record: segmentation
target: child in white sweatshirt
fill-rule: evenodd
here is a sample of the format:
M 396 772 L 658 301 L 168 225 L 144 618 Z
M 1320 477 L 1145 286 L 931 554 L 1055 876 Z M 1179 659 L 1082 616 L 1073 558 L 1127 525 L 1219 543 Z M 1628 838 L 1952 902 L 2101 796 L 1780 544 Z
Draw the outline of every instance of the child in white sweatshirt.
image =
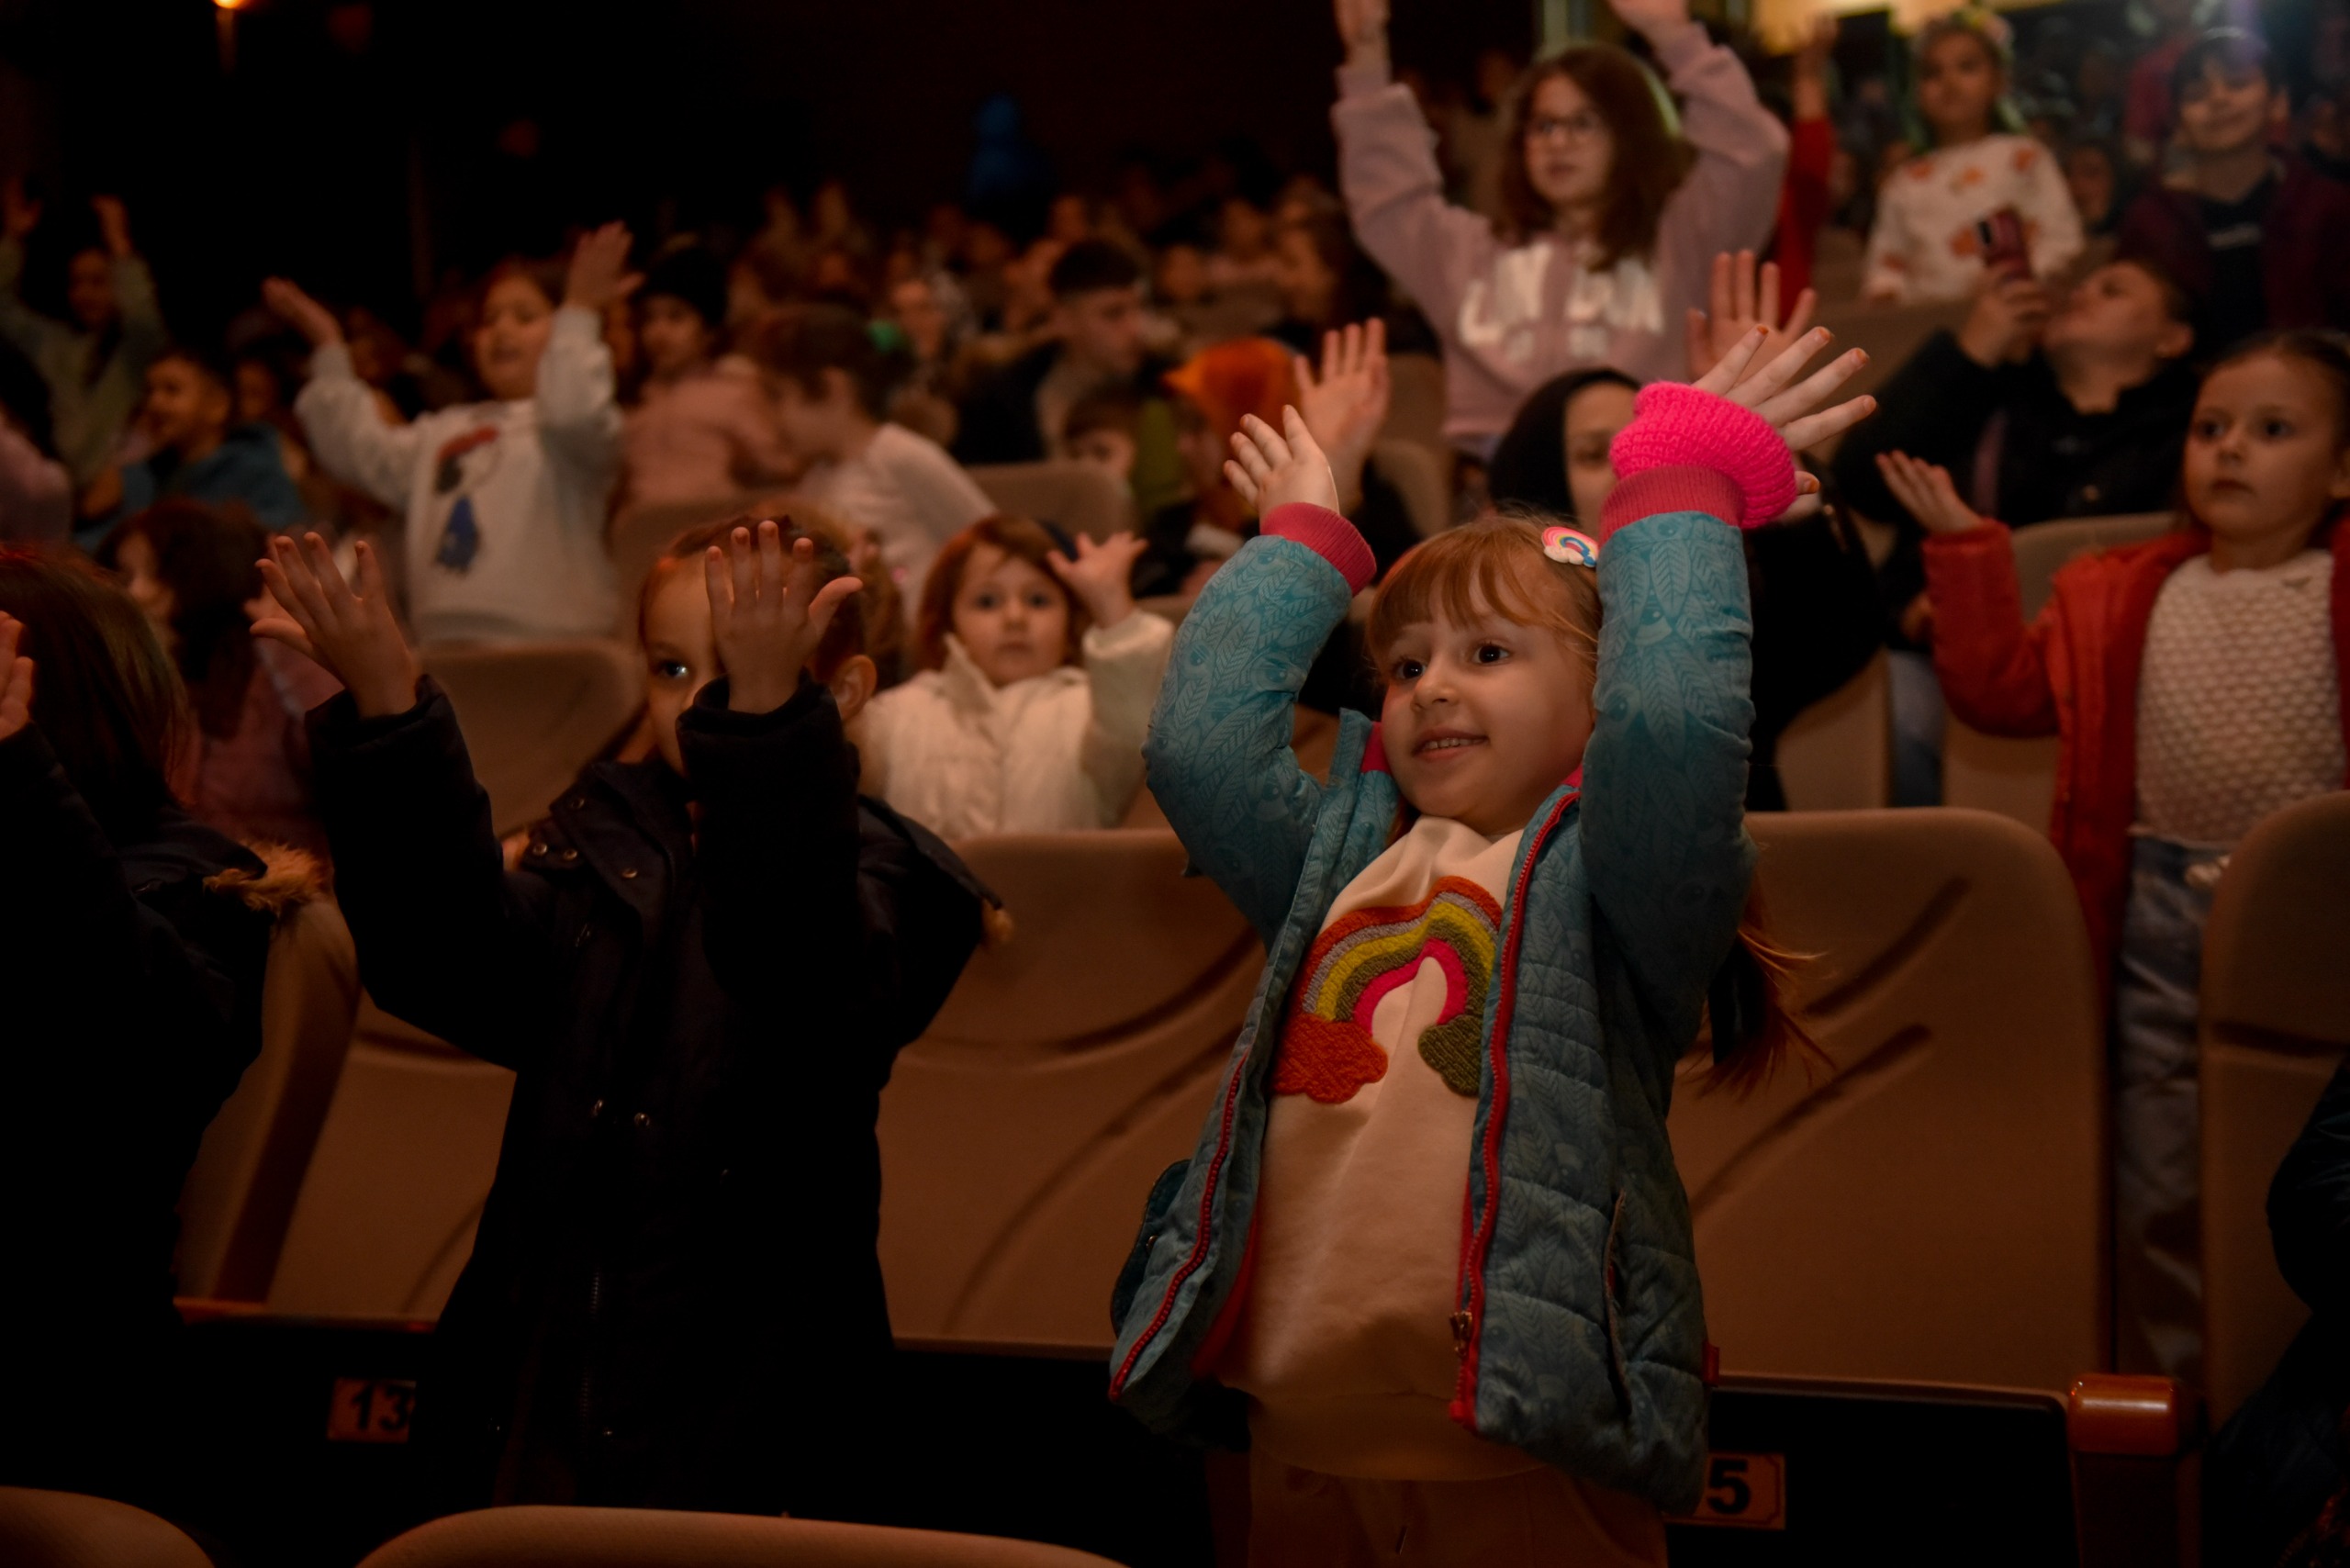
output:
M 477 371 L 493 401 L 440 409 L 404 426 L 386 423 L 366 384 L 356 375 L 336 317 L 284 279 L 265 285 L 265 299 L 315 345 L 310 377 L 295 409 L 319 463 L 330 475 L 406 512 L 408 609 L 420 644 L 612 636 L 618 624 L 618 589 L 604 542 L 610 498 L 621 465 L 621 420 L 602 327 L 605 311 L 638 282 L 626 272 L 631 236 L 615 223 L 585 237 L 575 251 L 558 300 L 551 280 L 525 263 L 502 263 L 487 280 L 474 346 Z
M 997 833 L 1079 831 L 1119 826 L 1143 784 L 1142 744 L 1174 636 L 1169 622 L 1136 609 L 1128 581 L 1143 543 L 1125 533 L 1100 544 L 1080 537 L 1074 560 L 1035 521 L 996 515 L 947 540 L 923 588 L 914 635 L 920 674 L 874 699 L 863 714 L 856 739 L 864 769 L 862 790 L 951 840 Z

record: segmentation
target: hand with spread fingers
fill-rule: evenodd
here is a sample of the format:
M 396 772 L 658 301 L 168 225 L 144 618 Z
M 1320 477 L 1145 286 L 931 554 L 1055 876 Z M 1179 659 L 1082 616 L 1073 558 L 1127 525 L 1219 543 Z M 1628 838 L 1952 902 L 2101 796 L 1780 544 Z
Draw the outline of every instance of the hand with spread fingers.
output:
M 634 239 L 624 225 L 613 221 L 588 234 L 579 241 L 568 263 L 563 305 L 601 314 L 610 306 L 629 297 L 643 281 L 643 275 L 628 272 L 628 259 Z
M 777 521 L 765 521 L 755 530 L 736 527 L 724 543 L 711 545 L 703 560 L 712 621 L 713 642 L 729 680 L 729 709 L 737 712 L 769 713 L 790 700 L 841 605 L 861 589 L 860 578 L 848 575 L 823 583 L 814 540 L 800 537 L 787 551 Z
M 1320 375 L 1304 354 L 1296 357 L 1293 366 L 1299 388 L 1299 410 L 1327 458 L 1347 510 L 1360 502 L 1362 472 L 1390 409 L 1392 391 L 1383 321 L 1376 319 L 1326 333 Z
M 420 667 L 394 618 L 379 563 L 371 543 L 364 539 L 355 544 L 355 583 L 346 583 L 323 536 L 310 532 L 297 541 L 283 534 L 270 540 L 270 554 L 257 564 L 275 608 L 252 622 L 252 634 L 270 638 L 306 655 L 337 678 L 350 693 L 363 717 L 385 717 L 406 712 L 416 706 Z
M 22 623 L 5 612 L 0 612 L 0 743 L 9 740 L 30 725 L 35 672 L 34 660 L 17 652 L 21 644 Z
M 1687 352 L 1690 377 L 1702 377 L 1759 325 L 1767 331 L 1766 339 L 1756 357 L 1759 364 L 1767 364 L 1802 337 L 1810 326 L 1817 305 L 1817 292 L 1807 287 L 1797 297 L 1782 324 L 1780 314 L 1781 275 L 1776 263 L 1757 263 L 1753 251 L 1718 253 L 1713 263 L 1707 310 L 1690 309 L 1687 319 Z
M 1283 431 L 1278 431 L 1253 414 L 1243 416 L 1242 428 L 1230 440 L 1237 457 L 1225 463 L 1225 476 L 1256 510 L 1260 520 L 1281 505 L 1301 502 L 1339 511 L 1341 498 L 1329 463 L 1295 407 L 1283 408 Z
M 1085 607 L 1094 625 L 1104 628 L 1121 623 L 1136 610 L 1130 584 L 1134 565 L 1147 549 L 1147 542 L 1131 532 L 1120 532 L 1099 543 L 1085 534 L 1077 536 L 1075 559 L 1056 550 L 1046 557 L 1052 571 Z
M 1898 452 L 1880 454 L 1875 459 L 1880 473 L 1893 495 L 1928 533 L 1942 534 L 1964 532 L 1981 525 L 1983 520 L 1958 495 L 1948 470 Z
M 1875 410 L 1875 399 L 1866 395 L 1822 409 L 1830 397 L 1869 362 L 1865 350 L 1851 349 L 1803 380 L 1796 380 L 1809 362 L 1834 336 L 1825 328 L 1814 328 L 1766 360 L 1763 356 L 1769 332 L 1758 324 L 1694 386 L 1752 410 L 1774 427 L 1791 450 L 1800 452 L 1842 432 Z
M 263 299 L 269 309 L 301 333 L 314 348 L 342 342 L 344 333 L 334 314 L 289 280 L 273 277 L 263 282 Z

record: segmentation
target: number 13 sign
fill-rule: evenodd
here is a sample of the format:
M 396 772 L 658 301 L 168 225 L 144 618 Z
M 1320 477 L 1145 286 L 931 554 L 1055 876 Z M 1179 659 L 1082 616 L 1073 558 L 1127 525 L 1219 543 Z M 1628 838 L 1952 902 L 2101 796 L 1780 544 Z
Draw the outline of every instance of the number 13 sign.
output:
M 1785 1529 L 1785 1457 L 1782 1454 L 1715 1452 L 1708 1454 L 1705 1493 L 1697 1507 L 1690 1514 L 1673 1517 L 1676 1524 L 1775 1530 Z

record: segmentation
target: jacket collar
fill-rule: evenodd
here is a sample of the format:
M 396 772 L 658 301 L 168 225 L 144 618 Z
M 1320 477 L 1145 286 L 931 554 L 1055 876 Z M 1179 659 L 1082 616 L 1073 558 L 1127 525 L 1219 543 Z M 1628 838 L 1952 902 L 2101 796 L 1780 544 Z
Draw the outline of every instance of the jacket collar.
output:
M 136 843 L 119 847 L 118 854 L 125 878 L 136 894 L 176 882 L 206 879 L 231 869 L 257 876 L 264 869 L 261 859 L 238 843 L 177 808 L 166 806 L 158 815 L 154 827 Z
M 954 709 L 979 716 L 990 716 L 1004 709 L 1012 696 L 1035 687 L 1039 683 L 1064 684 L 1083 673 L 1065 664 L 1051 671 L 999 689 L 988 679 L 960 640 L 949 632 L 946 639 L 946 662 L 939 672 L 943 692 Z

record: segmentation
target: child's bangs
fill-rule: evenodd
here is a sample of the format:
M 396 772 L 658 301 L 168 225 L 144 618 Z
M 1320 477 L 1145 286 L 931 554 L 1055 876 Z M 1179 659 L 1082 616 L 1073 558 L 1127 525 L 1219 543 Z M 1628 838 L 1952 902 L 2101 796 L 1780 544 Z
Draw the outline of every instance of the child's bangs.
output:
M 1378 591 L 1366 629 L 1366 642 L 1373 660 L 1383 666 L 1389 651 L 1404 629 L 1416 623 L 1438 620 L 1463 626 L 1492 614 L 1516 624 L 1546 628 L 1561 635 L 1588 637 L 1596 631 L 1596 585 L 1589 569 L 1553 563 L 1544 552 L 1535 524 L 1494 516 L 1444 533 L 1414 548 L 1396 564 Z

